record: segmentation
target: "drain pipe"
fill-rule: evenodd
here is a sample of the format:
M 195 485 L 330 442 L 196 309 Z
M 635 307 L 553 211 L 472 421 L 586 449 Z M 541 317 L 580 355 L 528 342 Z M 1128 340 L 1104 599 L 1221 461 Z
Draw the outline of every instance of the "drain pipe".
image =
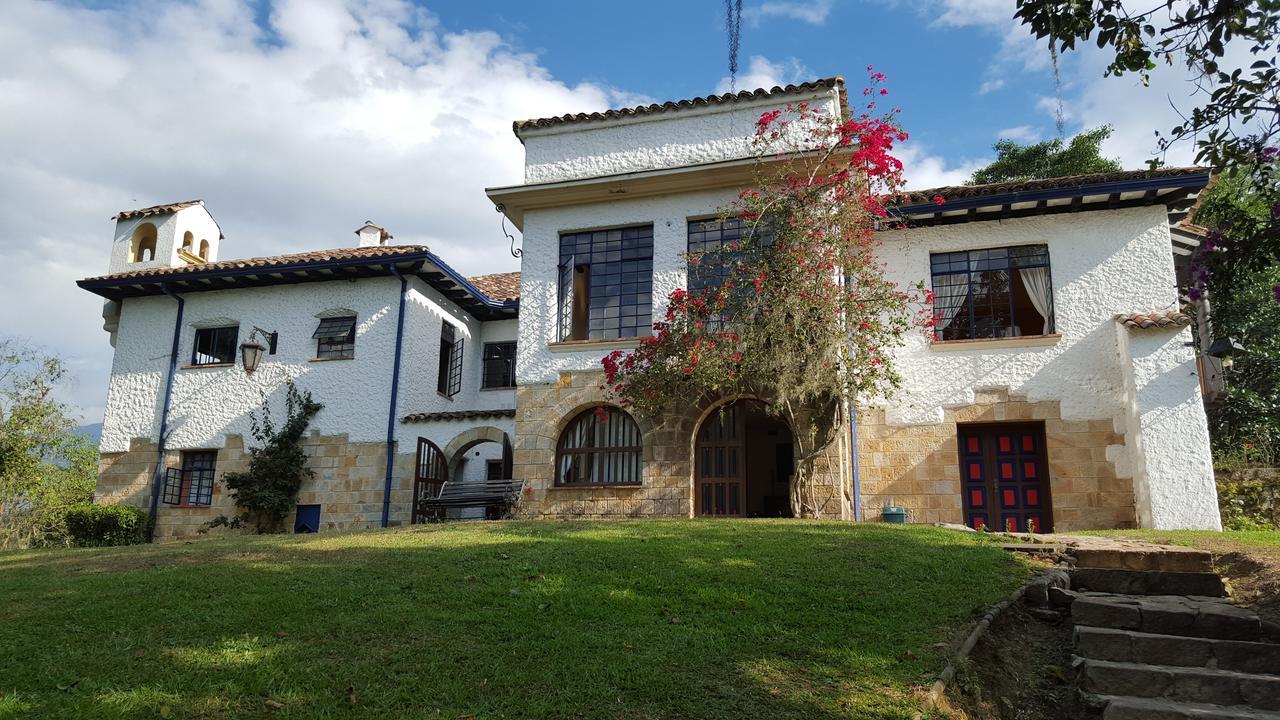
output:
M 862 512 L 860 494 L 860 480 L 857 438 L 858 434 L 858 425 L 855 400 L 850 399 L 848 405 L 850 432 L 850 442 L 854 517 L 855 521 L 862 521 Z
M 176 371 L 180 338 L 184 313 L 185 300 L 172 291 L 168 285 L 162 285 L 162 292 L 177 301 L 177 307 L 164 396 L 162 406 L 160 429 L 157 446 L 157 466 L 154 474 L 150 510 L 148 537 L 149 544 L 154 539 L 161 485 L 164 475 L 164 465 L 167 443 L 169 410 L 171 405 L 172 391 Z
M 407 279 L 393 263 L 388 266 L 392 274 L 400 280 L 399 308 L 397 321 L 393 371 L 387 427 L 386 442 L 386 462 L 383 504 L 381 518 L 381 527 L 388 527 L 389 519 L 395 452 L 395 424 L 397 412 L 399 379 L 401 366 L 402 348 L 407 291 Z

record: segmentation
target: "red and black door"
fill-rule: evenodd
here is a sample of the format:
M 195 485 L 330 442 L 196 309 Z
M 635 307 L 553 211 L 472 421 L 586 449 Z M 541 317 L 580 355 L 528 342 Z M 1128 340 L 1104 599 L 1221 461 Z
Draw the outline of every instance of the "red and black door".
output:
M 1050 532 L 1052 528 L 1052 513 L 1043 425 L 1038 423 L 986 424 L 960 426 L 958 431 L 964 514 L 966 524 L 976 529 L 987 527 L 993 530 L 1011 532 Z

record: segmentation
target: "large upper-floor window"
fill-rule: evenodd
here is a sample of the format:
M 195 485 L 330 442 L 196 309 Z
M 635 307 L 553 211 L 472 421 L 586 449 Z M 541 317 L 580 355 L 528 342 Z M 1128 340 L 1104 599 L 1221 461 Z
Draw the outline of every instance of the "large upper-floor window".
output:
M 555 485 L 563 486 L 606 485 L 637 485 L 642 482 L 641 465 L 642 441 L 640 430 L 630 415 L 618 408 L 599 406 L 582 412 L 571 421 L 562 433 L 557 444 L 556 473 Z
M 442 321 L 437 386 L 438 392 L 447 397 L 451 398 L 458 394 L 461 388 L 462 367 L 464 348 L 464 342 L 454 325 L 446 321 Z
M 560 240 L 558 311 L 558 340 L 612 339 L 636 337 L 649 334 L 651 326 L 652 294 L 653 225 L 562 234 Z
M 238 334 L 238 325 L 196 329 L 191 364 L 195 366 L 230 364 L 235 362 Z
M 499 342 L 497 343 L 485 343 L 483 350 L 482 388 L 510 388 L 515 386 L 515 368 L 516 342 Z
M 979 250 L 931 254 L 932 287 L 935 294 L 935 332 L 940 340 L 994 338 L 1054 333 L 1054 311 L 1048 251 L 1046 245 L 1025 245 Z
M 354 359 L 356 332 L 356 315 L 343 315 L 322 318 L 312 336 L 317 342 L 316 355 L 317 359 Z

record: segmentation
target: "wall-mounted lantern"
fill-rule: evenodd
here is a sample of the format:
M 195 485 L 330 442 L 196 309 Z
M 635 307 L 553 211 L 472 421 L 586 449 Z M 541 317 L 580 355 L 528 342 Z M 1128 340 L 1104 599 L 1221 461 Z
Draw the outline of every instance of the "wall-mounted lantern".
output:
M 240 345 L 243 366 L 247 374 L 251 374 L 258 368 L 264 349 L 273 356 L 276 352 L 278 339 L 278 332 L 269 332 L 255 326 L 248 339 Z M 266 348 L 256 340 L 259 333 L 264 336 L 268 344 Z
M 1213 341 L 1209 348 L 1208 353 L 1211 356 L 1221 360 L 1224 371 L 1230 371 L 1233 366 L 1233 357 L 1243 353 L 1246 349 L 1232 337 L 1222 337 Z

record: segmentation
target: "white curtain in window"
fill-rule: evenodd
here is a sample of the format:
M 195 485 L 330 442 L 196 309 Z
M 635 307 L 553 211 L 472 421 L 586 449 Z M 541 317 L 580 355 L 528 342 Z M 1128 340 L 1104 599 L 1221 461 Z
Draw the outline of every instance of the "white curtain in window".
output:
M 1045 320 L 1045 332 L 1048 332 L 1052 306 L 1052 300 L 1047 267 L 1019 269 L 1019 273 L 1025 288 L 1033 305 Z
M 937 320 L 935 331 L 940 332 L 949 326 L 968 296 L 969 273 L 954 273 L 934 276 L 934 284 L 935 300 L 934 304 Z

